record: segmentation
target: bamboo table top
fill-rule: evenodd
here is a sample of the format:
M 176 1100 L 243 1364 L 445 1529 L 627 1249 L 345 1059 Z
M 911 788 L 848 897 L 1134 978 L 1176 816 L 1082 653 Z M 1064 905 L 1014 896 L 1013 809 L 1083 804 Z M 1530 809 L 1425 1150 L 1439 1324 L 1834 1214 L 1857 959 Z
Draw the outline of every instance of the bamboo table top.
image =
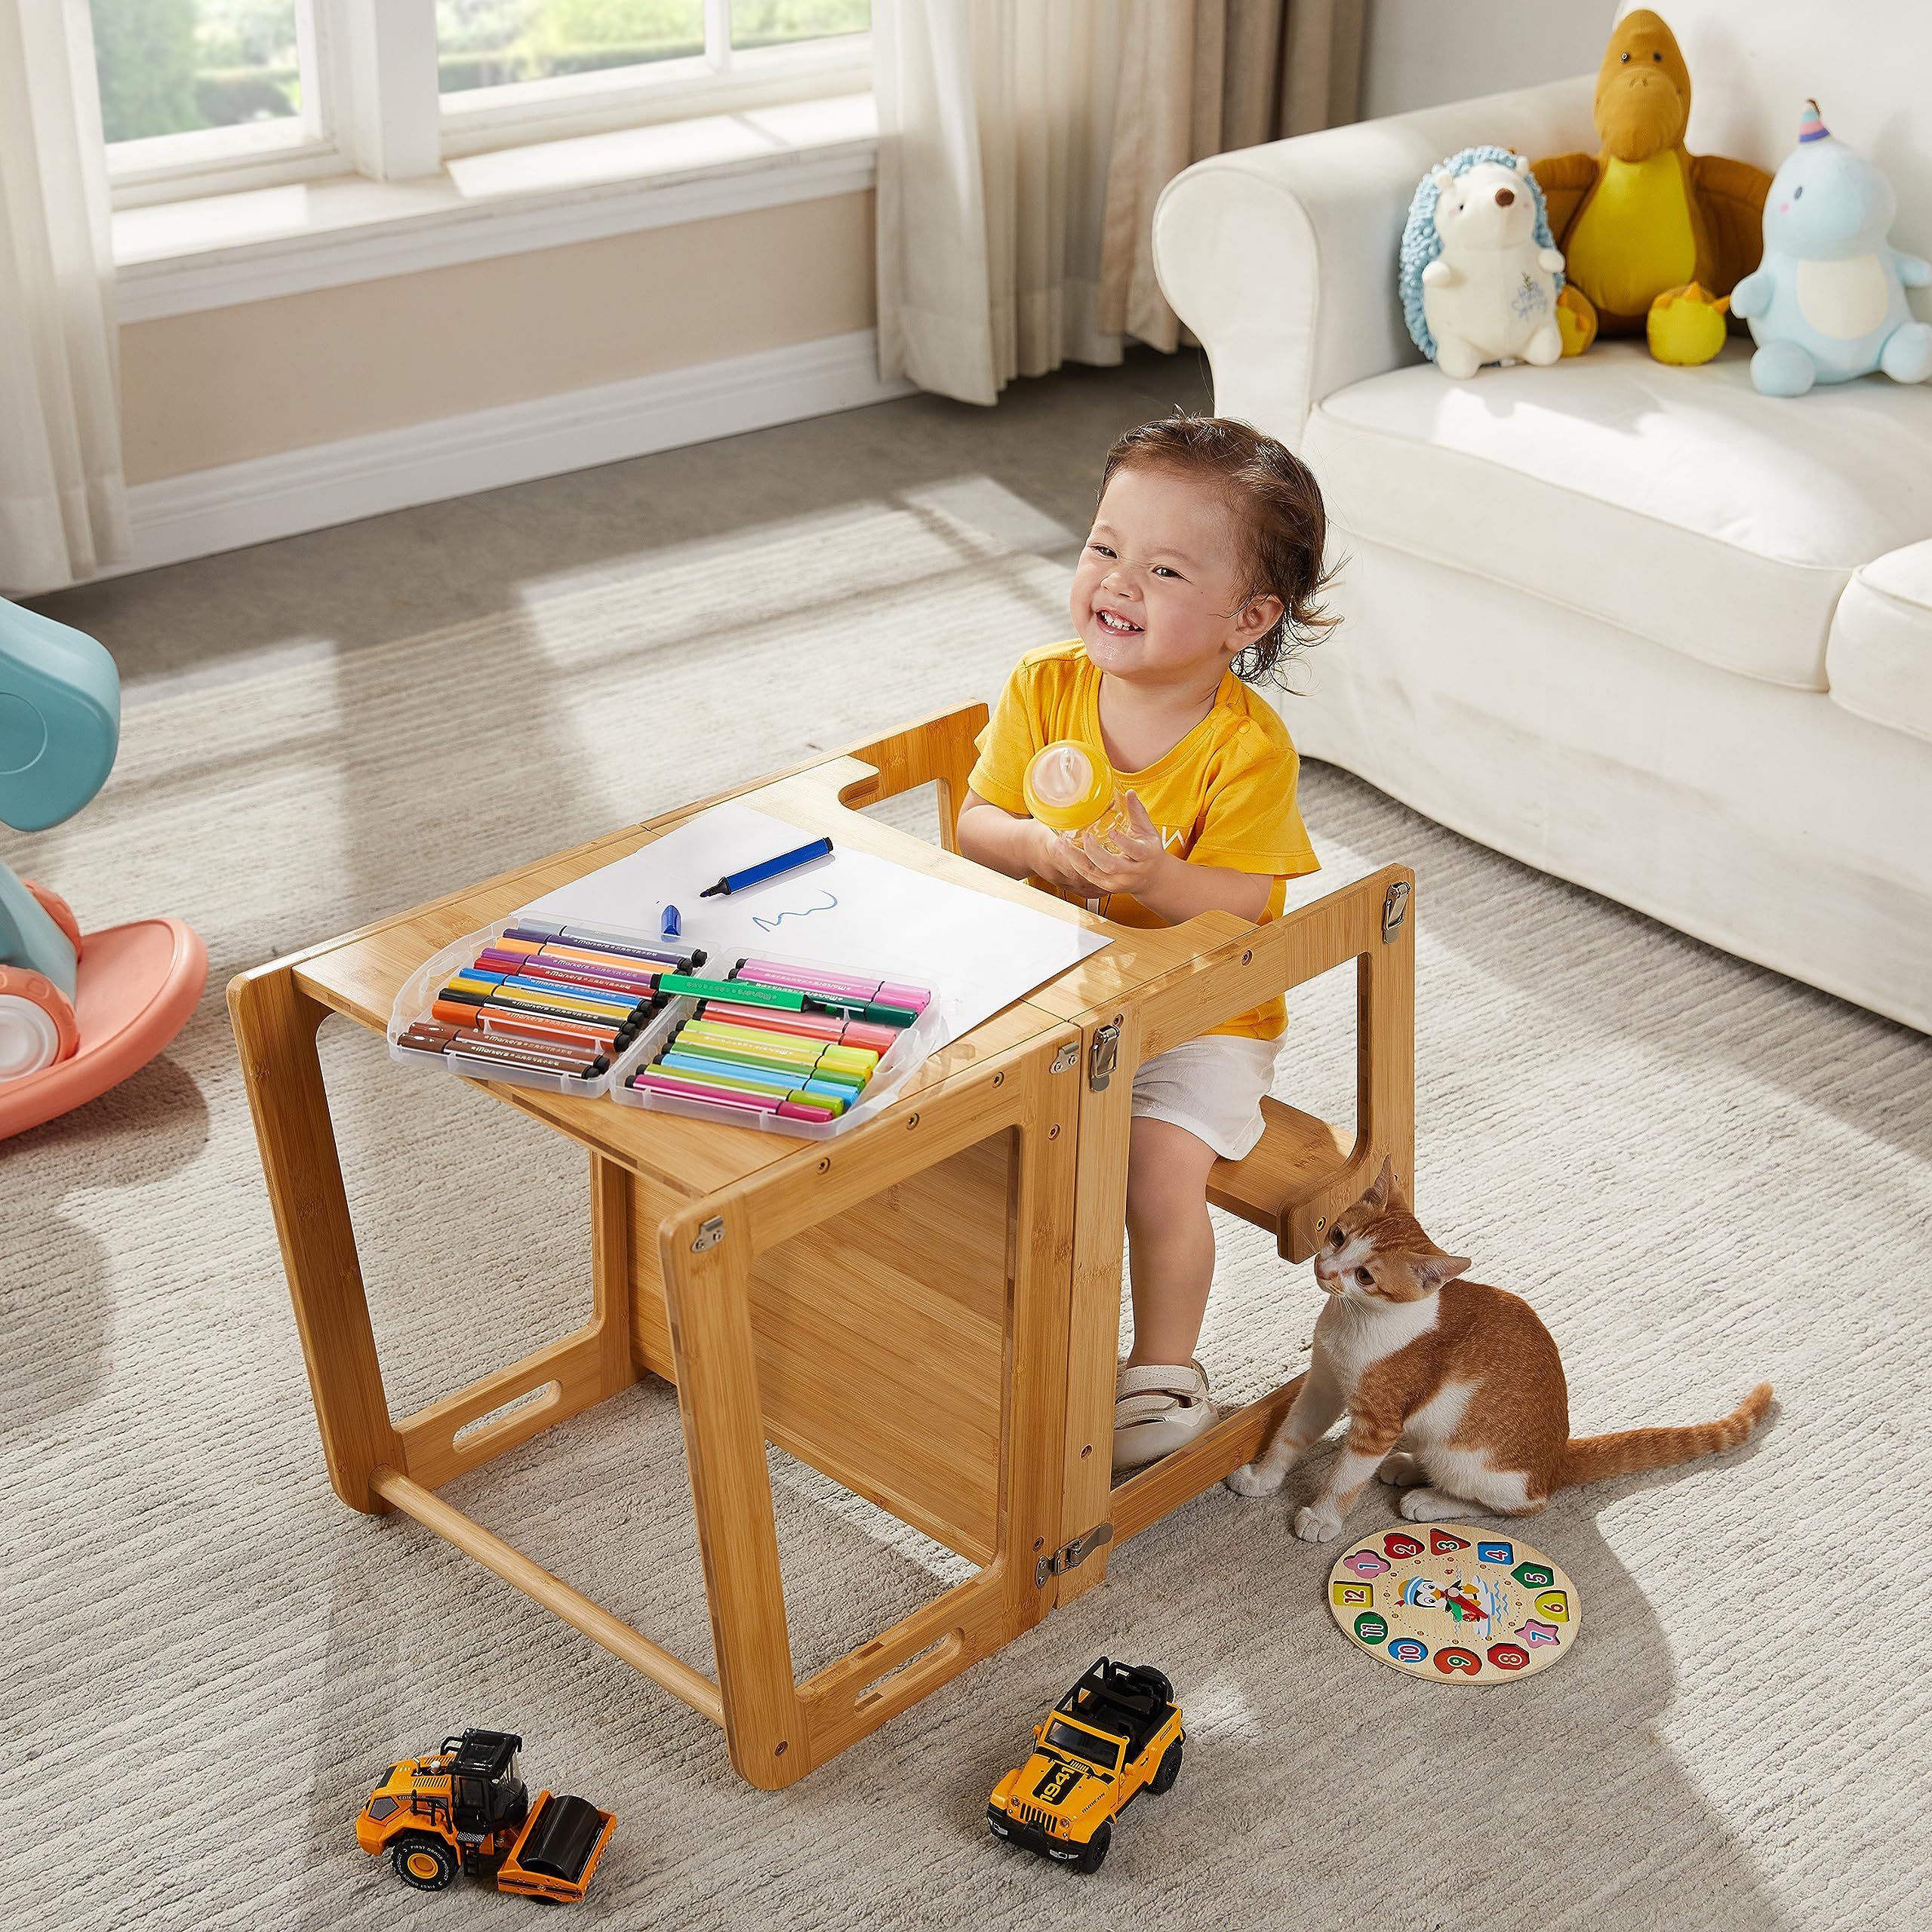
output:
M 1116 925 L 841 804 L 839 790 L 869 773 L 850 758 L 836 758 L 734 795 L 742 802 L 838 842 L 1106 934 L 1112 943 L 936 1053 L 912 1075 L 901 1098 L 931 1091 L 965 1067 L 1123 999 L 1168 974 L 1190 969 L 1201 950 L 1250 930 L 1231 915 L 1211 914 L 1177 928 L 1140 929 Z M 706 808 L 707 801 L 609 835 L 321 944 L 292 961 L 299 984 L 315 998 L 375 1031 L 385 1030 L 397 990 L 429 953 L 548 891 L 639 849 Z M 691 1199 L 823 1155 L 824 1143 L 517 1087 L 481 1081 L 474 1083 L 586 1146 Z

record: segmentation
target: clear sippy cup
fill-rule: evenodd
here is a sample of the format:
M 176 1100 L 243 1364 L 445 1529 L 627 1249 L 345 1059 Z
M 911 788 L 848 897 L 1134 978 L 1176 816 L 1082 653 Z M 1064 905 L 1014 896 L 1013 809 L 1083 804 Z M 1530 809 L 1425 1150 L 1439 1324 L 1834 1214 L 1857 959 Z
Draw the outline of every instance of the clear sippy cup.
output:
M 1023 795 L 1029 814 L 1063 836 L 1075 836 L 1090 828 L 1101 842 L 1112 851 L 1112 837 L 1129 823 L 1111 766 L 1099 749 L 1072 740 L 1058 740 L 1044 746 L 1030 761 L 1023 780 Z

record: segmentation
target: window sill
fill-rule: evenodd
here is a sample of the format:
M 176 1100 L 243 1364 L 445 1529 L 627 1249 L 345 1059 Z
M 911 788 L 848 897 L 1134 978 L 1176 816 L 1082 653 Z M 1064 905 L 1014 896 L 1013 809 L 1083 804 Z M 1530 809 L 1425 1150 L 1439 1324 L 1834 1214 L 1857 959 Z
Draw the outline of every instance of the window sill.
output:
M 450 161 L 438 176 L 390 183 L 345 177 L 120 211 L 112 221 L 121 321 L 133 323 L 861 190 L 872 185 L 878 140 L 873 97 L 866 92 L 540 143 Z

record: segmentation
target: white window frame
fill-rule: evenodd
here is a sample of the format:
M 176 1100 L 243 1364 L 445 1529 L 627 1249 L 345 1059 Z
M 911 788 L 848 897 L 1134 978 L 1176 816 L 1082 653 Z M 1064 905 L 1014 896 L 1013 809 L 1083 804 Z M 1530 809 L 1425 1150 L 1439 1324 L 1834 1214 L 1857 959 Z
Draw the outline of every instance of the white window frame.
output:
M 352 173 L 379 180 L 410 180 L 439 174 L 445 158 L 866 90 L 870 82 L 871 35 L 860 33 L 761 49 L 734 51 L 730 45 L 730 0 L 704 0 L 705 45 L 703 54 L 651 65 L 439 95 L 434 0 L 294 0 L 304 81 L 302 112 L 294 118 L 110 144 L 107 155 L 115 207 L 132 208 Z
M 770 106 L 817 96 L 860 91 L 870 84 L 870 34 L 846 35 L 789 45 L 737 51 L 731 46 L 730 0 L 703 0 L 705 45 L 703 54 L 641 66 L 559 77 L 451 94 L 441 100 L 443 152 L 454 158 L 506 146 Z
M 106 149 L 115 206 L 137 206 L 211 192 L 278 183 L 340 171 L 343 163 L 329 122 L 337 54 L 334 0 L 294 0 L 299 60 L 303 79 L 302 110 L 291 118 L 111 143 Z

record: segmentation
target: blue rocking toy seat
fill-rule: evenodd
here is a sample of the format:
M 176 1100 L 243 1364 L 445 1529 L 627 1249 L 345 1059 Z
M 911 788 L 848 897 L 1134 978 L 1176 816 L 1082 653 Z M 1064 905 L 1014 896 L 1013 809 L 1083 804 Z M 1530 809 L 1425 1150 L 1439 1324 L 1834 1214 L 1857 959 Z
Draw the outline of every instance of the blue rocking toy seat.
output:
M 63 900 L 0 865 L 0 1139 L 39 1123 L 104 1091 L 163 1050 L 191 1013 L 206 980 L 206 953 L 198 936 L 177 920 L 148 919 L 84 937 Z M 0 822 L 22 832 L 40 831 L 70 817 L 96 795 L 112 770 L 119 740 L 119 690 L 112 658 L 94 638 L 39 614 L 0 599 Z

